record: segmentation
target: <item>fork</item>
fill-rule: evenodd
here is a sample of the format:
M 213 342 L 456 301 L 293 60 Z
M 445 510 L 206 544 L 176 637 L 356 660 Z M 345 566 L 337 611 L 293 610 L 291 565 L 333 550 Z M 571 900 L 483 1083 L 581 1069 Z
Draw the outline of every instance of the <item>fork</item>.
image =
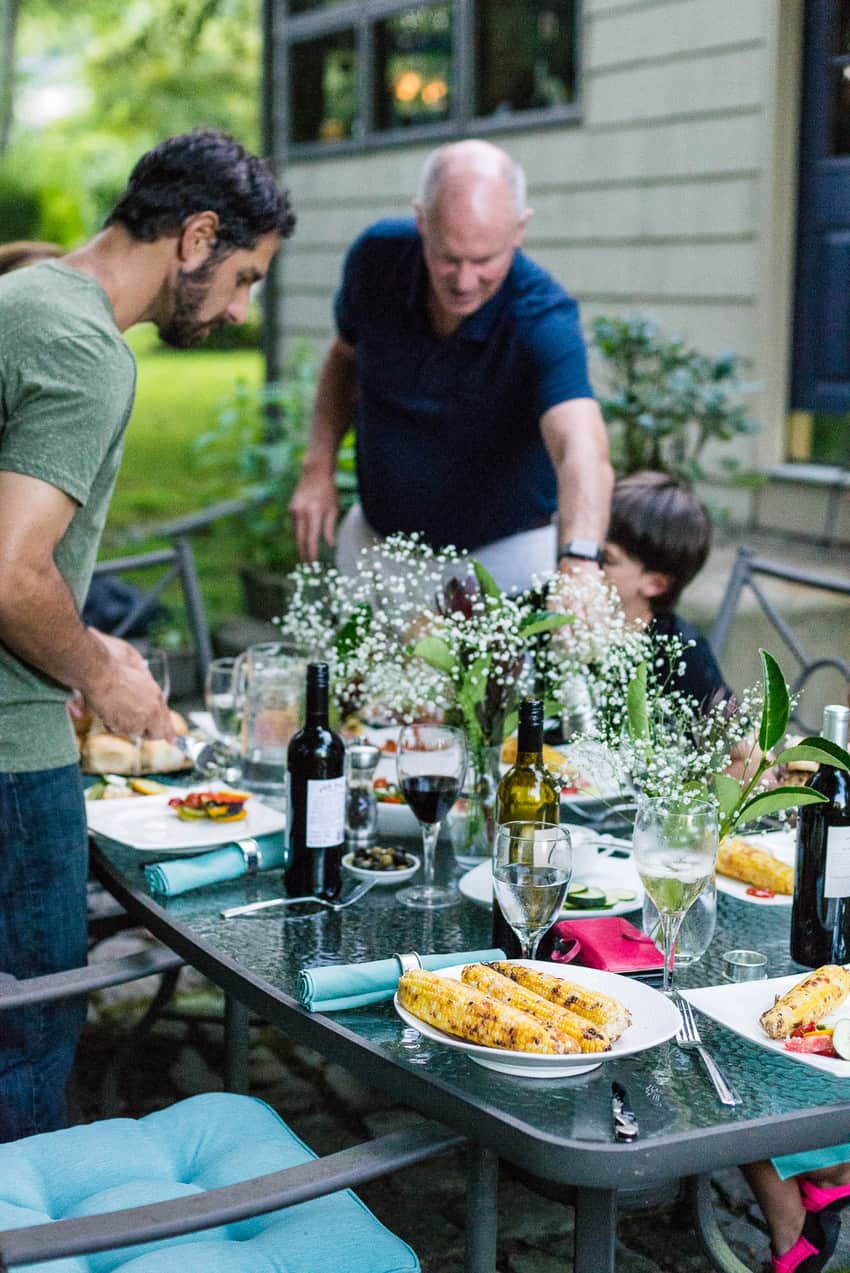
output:
M 341 911 L 359 900 L 374 887 L 378 880 L 374 879 L 360 882 L 357 886 L 344 900 L 332 901 L 316 896 L 287 897 L 269 899 L 223 910 L 220 915 L 226 919 L 253 913 L 273 906 L 286 906 L 301 903 L 314 903 L 335 913 Z
M 721 1103 L 730 1106 L 741 1105 L 741 1099 L 729 1085 L 712 1057 L 703 1044 L 696 1022 L 691 1004 L 682 995 L 676 994 L 676 1001 L 680 1012 L 682 1023 L 675 1037 L 676 1044 L 684 1051 L 695 1050 L 711 1079 Z

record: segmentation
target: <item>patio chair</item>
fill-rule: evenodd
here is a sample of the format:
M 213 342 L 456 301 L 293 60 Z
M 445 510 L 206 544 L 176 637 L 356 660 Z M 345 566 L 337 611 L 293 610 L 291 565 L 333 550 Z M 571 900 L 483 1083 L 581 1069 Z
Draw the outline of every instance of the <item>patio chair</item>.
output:
M 436 1123 L 425 1122 L 318 1159 L 268 1105 L 254 1098 L 226 1093 L 205 1093 L 138 1119 L 111 1119 L 36 1136 L 0 1146 L 0 1270 L 57 1260 L 54 1273 L 175 1273 L 315 1273 L 316 1269 L 335 1268 L 351 1273 L 416 1273 L 420 1266 L 414 1252 L 374 1217 L 349 1188 L 414 1165 L 463 1143 L 463 1138 Z M 0 977 L 0 1009 L 26 1003 L 128 978 L 153 961 L 133 957 L 115 963 L 123 966 L 79 969 L 54 977 L 22 982 Z M 160 950 L 154 961 L 166 965 L 171 952 Z
M 818 592 L 844 596 L 850 601 L 850 580 L 816 574 L 794 567 L 760 558 L 749 548 L 741 547 L 738 551 L 717 615 L 709 635 L 709 642 L 715 655 L 720 658 L 726 644 L 735 615 L 745 590 L 749 589 L 765 615 L 782 639 L 797 662 L 799 669 L 791 684 L 792 693 L 799 693 L 814 673 L 830 668 L 836 669 L 850 686 L 850 662 L 839 656 L 814 657 L 808 653 L 799 636 L 765 593 L 761 585 L 762 579 L 776 579 Z M 819 733 L 820 722 L 804 721 L 796 708 L 790 720 L 807 733 Z

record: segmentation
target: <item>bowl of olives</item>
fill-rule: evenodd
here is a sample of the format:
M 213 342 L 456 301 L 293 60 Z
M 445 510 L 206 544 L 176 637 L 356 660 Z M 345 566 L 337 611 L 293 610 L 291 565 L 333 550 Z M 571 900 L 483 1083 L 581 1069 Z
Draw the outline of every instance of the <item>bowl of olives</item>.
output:
M 366 847 L 362 847 L 346 854 L 342 859 L 342 865 L 349 873 L 359 879 L 372 880 L 379 884 L 396 884 L 411 878 L 420 867 L 420 858 L 396 847 L 373 845 Z

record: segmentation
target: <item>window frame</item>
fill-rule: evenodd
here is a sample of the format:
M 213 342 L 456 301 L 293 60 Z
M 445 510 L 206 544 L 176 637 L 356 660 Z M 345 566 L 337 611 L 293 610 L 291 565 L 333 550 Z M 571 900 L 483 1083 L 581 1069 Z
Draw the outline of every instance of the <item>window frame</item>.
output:
M 288 0 L 273 0 L 274 18 L 272 25 L 274 79 L 272 87 L 274 118 L 280 145 L 279 155 L 285 161 L 331 158 L 404 146 L 436 144 L 470 135 L 486 135 L 578 125 L 583 121 L 583 0 L 574 0 L 574 31 L 576 100 L 572 103 L 534 110 L 507 112 L 498 116 L 475 116 L 474 0 L 450 0 L 455 44 L 453 51 L 453 119 L 409 127 L 376 131 L 373 118 L 374 84 L 374 22 L 429 4 L 432 0 L 348 0 L 292 16 L 288 14 Z M 358 66 L 358 86 L 357 91 L 359 128 L 356 135 L 335 141 L 292 142 L 289 135 L 291 112 L 289 56 L 290 46 L 347 29 L 353 29 Z

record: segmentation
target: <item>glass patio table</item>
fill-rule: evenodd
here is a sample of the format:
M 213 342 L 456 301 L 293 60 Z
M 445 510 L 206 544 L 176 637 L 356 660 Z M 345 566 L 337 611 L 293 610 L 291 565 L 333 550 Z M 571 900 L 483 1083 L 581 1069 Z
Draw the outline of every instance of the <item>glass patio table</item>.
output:
M 159 856 L 101 840 L 93 848 L 93 868 L 100 881 L 141 923 L 226 992 L 232 1020 L 244 1027 L 249 1011 L 410 1107 L 466 1136 L 471 1143 L 467 1206 L 467 1269 L 476 1273 L 492 1273 L 495 1267 L 495 1189 L 499 1157 L 551 1185 L 570 1187 L 575 1213 L 575 1271 L 599 1273 L 614 1269 L 618 1191 L 653 1189 L 678 1178 L 702 1176 L 720 1167 L 850 1140 L 850 1082 L 766 1051 L 704 1017 L 699 1020 L 705 1042 L 742 1100 L 736 1108 L 722 1106 L 697 1059 L 681 1052 L 672 1041 L 635 1055 L 613 1059 L 580 1076 L 544 1080 L 509 1076 L 478 1066 L 462 1052 L 427 1040 L 401 1022 L 391 1002 L 326 1014 L 308 1012 L 294 998 L 299 968 L 387 957 L 397 953 L 483 949 L 490 945 L 490 915 L 468 901 L 430 914 L 398 905 L 392 887 L 377 887 L 351 909 L 288 920 L 275 908 L 244 919 L 221 919 L 224 908 L 279 895 L 284 891 L 279 870 L 212 886 L 169 899 L 154 899 L 146 892 L 142 867 Z M 705 958 L 678 976 L 683 987 L 721 983 L 721 953 L 733 947 L 751 947 L 767 954 L 769 977 L 797 971 L 788 956 L 789 907 L 761 907 L 720 894 L 716 936 Z M 624 1085 L 640 1123 L 640 1138 L 630 1144 L 616 1143 L 612 1135 L 611 1081 Z

